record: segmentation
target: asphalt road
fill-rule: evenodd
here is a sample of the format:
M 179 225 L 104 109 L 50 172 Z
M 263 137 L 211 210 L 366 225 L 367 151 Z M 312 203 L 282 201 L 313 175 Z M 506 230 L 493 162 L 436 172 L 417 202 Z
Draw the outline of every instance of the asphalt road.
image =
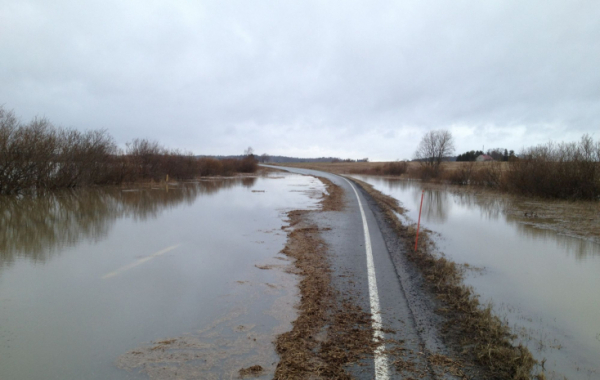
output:
M 373 314 L 375 335 L 382 334 L 384 339 L 394 339 L 404 341 L 403 346 L 409 359 L 420 367 L 425 368 L 425 378 L 438 378 L 426 359 L 433 353 L 445 353 L 445 348 L 438 336 L 439 321 L 433 311 L 435 307 L 430 297 L 424 295 L 419 276 L 407 261 L 401 244 L 396 235 L 387 225 L 382 214 L 370 196 L 357 185 L 340 176 L 320 171 L 296 168 L 269 166 L 278 169 L 300 174 L 324 177 L 344 189 L 346 208 L 340 212 L 324 212 L 315 214 L 313 222 L 321 228 L 327 228 L 321 234 L 329 248 L 333 273 L 333 286 L 342 293 L 352 297 L 364 310 Z M 353 375 L 359 378 L 372 378 L 380 380 L 403 378 L 392 367 L 392 359 L 386 355 L 384 347 L 379 347 L 370 365 L 352 369 Z

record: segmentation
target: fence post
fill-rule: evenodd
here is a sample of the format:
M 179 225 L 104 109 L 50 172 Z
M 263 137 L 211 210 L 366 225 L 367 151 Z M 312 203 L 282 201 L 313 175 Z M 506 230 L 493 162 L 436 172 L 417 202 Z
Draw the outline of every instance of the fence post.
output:
M 417 248 L 419 232 L 421 215 L 423 202 L 424 194 L 425 190 L 423 190 L 422 193 L 421 201 L 420 206 L 418 222 L 417 229 L 415 245 L 415 252 L 417 252 Z

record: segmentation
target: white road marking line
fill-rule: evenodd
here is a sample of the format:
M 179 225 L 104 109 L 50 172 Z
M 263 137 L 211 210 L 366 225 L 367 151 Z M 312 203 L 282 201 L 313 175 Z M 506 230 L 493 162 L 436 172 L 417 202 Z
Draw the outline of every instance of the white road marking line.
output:
M 138 261 L 132 263 L 122 267 L 101 277 L 101 279 L 107 279 L 116 276 L 121 273 L 133 268 L 161 255 L 175 249 L 182 244 L 177 244 L 179 245 L 174 245 L 166 248 L 151 255 L 138 260 Z
M 342 177 L 352 188 L 356 196 L 359 206 L 361 214 L 363 226 L 365 242 L 365 246 L 367 261 L 368 279 L 371 313 L 372 314 L 373 342 L 380 342 L 375 351 L 375 378 L 378 380 L 385 380 L 389 379 L 388 359 L 385 353 L 384 335 L 382 331 L 382 324 L 381 311 L 377 286 L 374 262 L 371 245 L 371 241 L 367 222 L 363 207 L 356 189 L 348 179 Z

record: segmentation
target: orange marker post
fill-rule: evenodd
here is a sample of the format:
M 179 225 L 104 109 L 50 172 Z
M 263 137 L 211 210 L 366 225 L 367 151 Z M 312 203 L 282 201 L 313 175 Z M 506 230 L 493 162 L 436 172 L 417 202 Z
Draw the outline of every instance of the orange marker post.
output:
M 415 253 L 417 250 L 418 239 L 419 233 L 420 223 L 422 208 L 424 195 L 424 191 L 423 189 L 421 199 L 419 215 L 418 222 L 416 237 L 415 246 Z

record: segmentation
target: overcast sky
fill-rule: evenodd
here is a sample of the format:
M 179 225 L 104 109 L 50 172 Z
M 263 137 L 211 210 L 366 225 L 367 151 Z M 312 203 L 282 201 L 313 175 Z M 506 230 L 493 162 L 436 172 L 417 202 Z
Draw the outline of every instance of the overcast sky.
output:
M 518 152 L 522 147 L 551 141 L 576 141 L 586 132 L 600 140 L 600 1 L 557 0 L 393 1 L 257 1 L 113 0 L 93 1 L 71 0 L 0 0 L 0 103 L 26 121 L 42 115 L 58 126 L 82 129 L 108 129 L 120 145 L 138 136 L 159 141 L 170 148 L 181 148 L 199 154 L 240 154 L 250 145 L 255 152 L 306 157 L 333 156 L 387 160 L 411 158 L 423 134 L 432 129 L 450 129 L 456 141 L 456 154 L 473 149 L 504 147 Z

